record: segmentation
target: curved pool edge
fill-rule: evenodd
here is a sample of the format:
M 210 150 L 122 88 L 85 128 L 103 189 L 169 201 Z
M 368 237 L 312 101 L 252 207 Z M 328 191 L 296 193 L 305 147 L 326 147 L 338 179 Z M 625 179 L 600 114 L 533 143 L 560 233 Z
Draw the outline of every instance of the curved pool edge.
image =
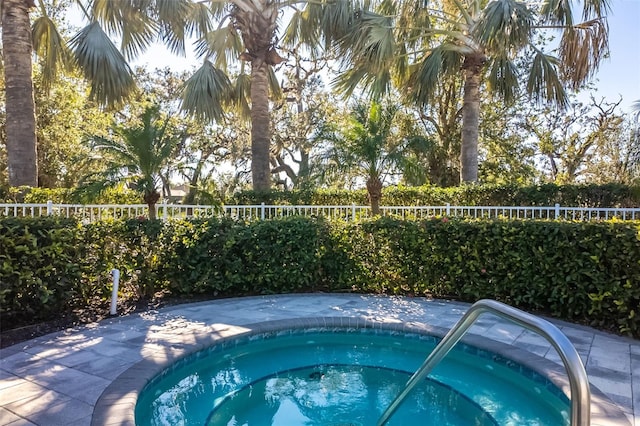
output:
M 345 328 L 361 329 L 366 328 L 406 333 L 425 334 L 443 338 L 449 329 L 416 322 L 394 323 L 380 322 L 354 317 L 311 317 L 265 321 L 241 326 L 225 325 L 214 333 L 208 332 L 197 335 L 195 343 L 184 345 L 175 345 L 162 348 L 154 352 L 119 375 L 102 393 L 95 405 L 91 422 L 92 426 L 114 425 L 135 426 L 135 408 L 139 394 L 150 381 L 173 363 L 194 353 L 222 342 L 240 337 L 294 329 Z M 494 353 L 514 361 L 547 378 L 560 389 L 569 395 L 569 383 L 563 367 L 553 362 L 525 350 L 507 344 L 484 338 L 479 335 L 467 334 L 462 341 L 479 349 Z M 627 426 L 631 425 L 623 410 L 595 386 L 591 383 L 591 424 L 601 426 Z

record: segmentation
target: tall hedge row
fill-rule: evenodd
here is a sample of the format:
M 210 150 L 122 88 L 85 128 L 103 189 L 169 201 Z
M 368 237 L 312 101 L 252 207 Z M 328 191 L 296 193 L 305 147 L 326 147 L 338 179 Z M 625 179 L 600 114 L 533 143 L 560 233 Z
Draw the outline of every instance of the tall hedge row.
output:
M 640 207 L 640 186 L 631 186 L 614 183 L 599 185 L 558 185 L 550 183 L 530 186 L 484 184 L 445 188 L 430 186 L 413 187 L 391 186 L 383 189 L 382 205 L 444 205 L 448 203 L 452 205 L 493 206 L 552 206 L 557 203 L 564 206 L 585 207 Z M 272 191 L 265 193 L 250 191 L 242 191 L 219 201 L 229 205 L 239 204 L 244 205 L 260 204 L 315 205 L 368 205 L 366 190 L 339 190 L 319 189 L 303 191 Z M 138 204 L 143 203 L 140 195 L 131 190 L 121 189 L 106 192 L 97 199 L 90 200 L 78 198 L 72 189 L 64 188 L 53 189 L 20 187 L 9 190 L 0 187 L 0 202 L 15 203 L 21 197 L 25 203 L 44 203 L 50 200 L 56 203 L 74 203 L 90 201 L 94 203 L 121 203 Z
M 640 187 L 612 183 L 603 185 L 566 185 L 546 184 L 531 186 L 501 185 L 486 184 L 482 185 L 465 185 L 458 187 L 444 188 L 431 186 L 411 187 L 392 186 L 383 189 L 382 205 L 444 205 L 448 203 L 452 205 L 495 206 L 552 206 L 557 203 L 564 206 L 585 207 L 640 207 Z M 228 204 L 265 204 L 320 205 L 368 205 L 366 190 L 353 191 L 343 190 L 327 190 L 321 189 L 310 191 L 273 191 L 266 193 L 257 193 L 253 191 L 246 191 L 235 194 L 231 199 L 224 201 Z
M 116 266 L 123 275 L 122 289 L 131 297 L 149 295 L 158 290 L 168 290 L 175 294 L 207 294 L 216 296 L 316 291 L 347 291 L 444 297 L 472 301 L 482 298 L 493 298 L 527 310 L 539 311 L 564 319 L 578 321 L 640 337 L 638 317 L 640 298 L 640 223 L 473 220 L 469 221 L 441 218 L 419 221 L 407 221 L 385 218 L 355 222 L 326 221 L 322 219 L 294 218 L 245 223 L 224 219 L 166 222 L 141 220 L 119 221 L 82 225 L 71 219 L 0 219 L 0 308 L 5 328 L 24 314 L 40 320 L 81 305 L 96 296 L 107 299 L 110 291 L 108 272 Z

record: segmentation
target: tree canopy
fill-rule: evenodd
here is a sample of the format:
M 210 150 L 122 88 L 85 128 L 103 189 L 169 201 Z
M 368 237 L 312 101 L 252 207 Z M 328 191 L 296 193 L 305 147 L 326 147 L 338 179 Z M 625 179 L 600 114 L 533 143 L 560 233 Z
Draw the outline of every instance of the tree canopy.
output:
M 350 94 L 360 85 L 366 86 L 374 96 L 387 92 L 394 84 L 419 104 L 426 105 L 435 101 L 440 80 L 447 75 L 460 75 L 464 81 L 460 170 L 461 182 L 474 182 L 478 180 L 478 136 L 482 82 L 486 78 L 486 88 L 511 103 L 520 90 L 525 90 L 534 100 L 552 102 L 562 107 L 567 105 L 566 86 L 576 90 L 591 77 L 608 51 L 606 13 L 609 9 L 609 0 L 587 0 L 582 3 L 582 19 L 577 18 L 571 2 L 560 0 L 533 2 L 509 0 L 493 0 L 488 2 L 480 0 L 443 0 L 439 2 L 420 0 L 383 0 L 366 3 L 361 12 L 355 15 L 350 31 L 337 42 L 344 71 L 336 81 L 336 86 Z M 554 52 L 547 52 L 536 44 L 541 31 L 558 31 L 560 35 L 559 48 Z M 526 70 L 518 70 L 515 60 L 524 53 L 533 56 Z

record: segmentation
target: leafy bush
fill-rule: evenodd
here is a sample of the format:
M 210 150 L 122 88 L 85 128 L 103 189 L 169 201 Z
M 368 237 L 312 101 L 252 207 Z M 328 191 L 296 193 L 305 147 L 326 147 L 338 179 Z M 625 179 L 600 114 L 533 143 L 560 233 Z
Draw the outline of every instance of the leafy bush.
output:
M 482 298 L 492 298 L 528 310 L 541 311 L 560 318 L 579 321 L 601 327 L 616 325 L 619 331 L 632 333 L 637 336 L 640 331 L 637 315 L 640 307 L 640 227 L 638 223 L 602 222 L 575 223 L 544 221 L 467 221 L 442 218 L 417 222 L 381 219 L 349 225 L 344 234 L 350 236 L 350 245 L 359 249 L 351 251 L 351 260 L 360 267 L 357 275 L 348 276 L 357 291 L 399 294 L 431 295 L 435 297 L 452 297 L 472 302 Z
M 7 189 L 0 194 L 0 201 L 8 203 L 16 203 L 20 202 L 29 203 L 45 203 L 50 200 L 56 203 L 70 203 L 72 200 L 72 190 L 68 188 L 57 188 L 53 189 L 49 188 L 34 188 L 26 186 L 20 187 L 12 187 Z
M 545 184 L 533 186 L 500 185 L 488 184 L 444 188 L 432 186 L 411 187 L 391 186 L 383 189 L 383 205 L 391 206 L 406 205 L 470 205 L 475 206 L 488 205 L 552 206 L 557 203 L 563 206 L 586 207 L 640 207 L 640 186 L 632 186 L 612 183 L 603 185 L 567 185 Z M 273 205 L 368 205 L 367 190 L 347 190 L 317 189 L 319 190 L 261 192 L 247 191 L 238 192 L 224 202 L 230 205 L 254 205 L 262 203 Z M 56 203 L 137 204 L 142 203 L 140 195 L 134 191 L 122 188 L 110 190 L 91 199 L 80 199 L 71 189 L 63 188 L 54 189 L 21 187 L 8 190 L 0 189 L 0 200 L 9 203 L 16 203 L 20 195 L 26 203 L 44 203 L 50 200 Z
M 29 219 L 0 219 L 0 298 L 2 313 L 10 318 L 23 312 L 44 318 L 97 295 L 107 299 L 110 287 L 107 273 L 114 267 L 121 269 L 123 290 L 130 297 L 147 296 L 158 290 L 169 290 L 175 294 L 241 295 L 317 291 L 346 291 L 454 298 L 472 302 L 482 298 L 493 298 L 523 309 L 542 312 L 561 318 L 609 328 L 640 337 L 640 223 L 612 221 L 602 222 L 578 222 L 434 219 L 418 221 L 379 218 L 357 222 L 329 221 L 319 218 L 291 218 L 264 221 L 242 222 L 219 218 L 167 222 L 140 220 L 102 222 L 83 226 L 72 220 L 51 218 Z
M 18 314 L 31 317 L 36 320 L 45 318 L 58 312 L 67 310 L 76 303 L 82 279 L 82 271 L 78 262 L 83 253 L 83 244 L 77 222 L 71 219 L 47 218 L 34 219 L 30 218 L 9 218 L 0 220 L 0 313 L 6 320 Z
M 20 202 L 29 203 L 36 203 L 40 204 L 49 201 L 66 204 L 81 203 L 110 204 L 142 204 L 142 198 L 140 194 L 132 190 L 125 188 L 111 188 L 100 194 L 97 194 L 90 197 L 83 197 L 78 194 L 71 188 L 43 188 L 23 186 L 21 187 L 13 187 L 6 189 L 0 188 L 0 202 L 9 203 L 16 203 Z
M 369 205 L 367 190 L 340 190 L 319 189 L 315 190 L 293 191 L 281 191 L 259 192 L 249 190 L 236 193 L 225 204 L 244 205 L 255 205 L 263 203 L 273 205 L 349 205 L 353 204 L 360 205 Z
M 583 207 L 640 207 L 640 187 L 617 184 L 595 185 L 563 185 L 547 184 L 523 187 L 512 185 L 502 185 L 484 184 L 445 188 L 429 186 L 415 187 L 392 186 L 383 189 L 382 205 L 390 206 L 405 205 L 444 205 L 448 203 L 452 205 L 495 206 L 552 206 L 557 203 L 564 206 Z M 302 205 L 306 204 L 323 205 L 368 205 L 366 190 L 349 191 L 345 190 L 317 190 L 315 191 L 274 191 L 267 193 L 256 193 L 252 191 L 246 191 L 235 194 L 226 204 L 283 204 Z
M 245 223 L 224 219 L 213 218 L 206 220 L 175 222 L 167 230 L 165 237 L 167 256 L 164 260 L 164 275 L 171 281 L 169 288 L 174 292 L 190 294 L 206 292 L 214 294 L 261 294 L 316 290 L 323 280 L 318 259 L 321 252 L 322 231 L 327 225 L 320 221 L 293 217 L 287 219 Z

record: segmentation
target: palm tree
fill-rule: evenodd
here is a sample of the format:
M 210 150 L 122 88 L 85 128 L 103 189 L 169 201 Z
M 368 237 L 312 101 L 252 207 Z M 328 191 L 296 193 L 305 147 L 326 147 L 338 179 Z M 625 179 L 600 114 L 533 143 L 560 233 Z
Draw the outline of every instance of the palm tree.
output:
M 366 186 L 373 215 L 378 215 L 384 180 L 394 167 L 399 165 L 403 158 L 403 152 L 407 141 L 396 136 L 394 125 L 394 119 L 398 111 L 398 107 L 389 103 L 384 105 L 374 102 L 369 105 L 359 101 L 354 106 L 348 118 L 342 134 L 335 138 L 334 145 L 329 154 L 337 168 L 346 173 L 354 173 L 359 176 L 366 178 Z
M 2 39 L 5 82 L 6 86 L 6 124 L 9 185 L 14 186 L 37 186 L 36 120 L 31 69 L 31 59 L 32 43 L 30 25 L 29 9 L 34 6 L 31 0 L 2 0 L 0 7 L 2 11 Z
M 284 8 L 290 8 L 292 15 L 282 38 L 283 45 L 298 47 L 300 43 L 306 43 L 311 55 L 317 54 L 320 45 L 319 39 L 322 35 L 329 45 L 331 41 L 342 36 L 352 23 L 355 11 L 351 1 L 341 1 L 324 0 L 316 1 L 302 0 L 293 2 L 286 0 L 228 0 L 219 2 L 212 1 L 210 9 L 213 20 L 219 22 L 215 28 L 206 32 L 198 44 L 198 52 L 206 58 L 204 64 L 187 83 L 183 98 L 183 107 L 188 111 L 205 120 L 215 119 L 222 114 L 221 107 L 224 102 L 230 100 L 241 110 L 250 113 L 251 125 L 251 168 L 254 191 L 268 191 L 271 185 L 270 152 L 271 137 L 269 99 L 270 92 L 279 96 L 281 89 L 275 76 L 273 67 L 283 61 L 277 50 L 278 34 L 278 22 Z M 241 59 L 240 74 L 232 85 L 225 71 L 229 67 L 228 61 L 234 58 Z M 250 62 L 250 75 L 245 74 L 245 62 Z M 306 10 L 295 7 L 299 3 L 307 3 Z M 247 97 L 252 105 L 248 106 Z
M 215 119 L 221 115 L 221 101 L 234 100 L 238 106 L 248 109 L 246 97 L 250 95 L 252 177 L 254 190 L 261 191 L 269 191 L 271 184 L 271 176 L 269 156 L 270 138 L 269 89 L 278 90 L 272 67 L 283 61 L 275 49 L 277 27 L 280 7 L 285 4 L 277 1 L 263 0 L 250 1 L 240 0 L 233 0 L 228 2 L 212 3 L 212 18 L 228 24 L 207 32 L 199 45 L 199 52 L 214 61 L 205 60 L 204 64 L 187 83 L 183 100 L 185 109 L 204 119 Z M 225 72 L 228 59 L 235 56 L 250 64 L 250 75 L 244 74 L 244 65 L 241 66 L 241 73 L 233 86 Z
M 92 195 L 100 193 L 109 188 L 125 184 L 140 192 L 144 201 L 148 206 L 149 218 L 153 220 L 156 216 L 155 206 L 161 196 L 159 190 L 173 154 L 181 139 L 179 134 L 169 131 L 169 118 L 164 116 L 157 106 L 147 106 L 139 117 L 139 122 L 130 126 L 124 125 L 113 125 L 112 130 L 114 138 L 96 137 L 91 138 L 91 148 L 99 155 L 94 159 L 100 162 L 104 170 L 87 176 L 81 183 L 79 192 Z
M 91 95 L 94 99 L 105 105 L 113 105 L 123 101 L 134 88 L 132 75 L 121 54 L 96 20 L 96 16 L 90 16 L 79 0 L 78 1 L 89 18 L 90 24 L 78 33 L 70 43 L 76 47 L 72 55 L 67 43 L 48 14 L 43 0 L 39 0 L 38 16 L 31 25 L 29 11 L 36 6 L 33 0 L 2 0 L 2 33 L 3 57 L 6 86 L 7 142 L 10 186 L 37 186 L 36 124 L 33 97 L 32 64 L 31 59 L 34 52 L 38 55 L 42 64 L 43 84 L 46 89 L 62 70 L 68 70 L 78 64 L 93 84 Z M 107 2 L 93 2 L 96 7 Z M 87 45 L 95 45 L 96 49 L 87 49 Z
M 484 75 L 489 89 L 509 102 L 515 98 L 521 79 L 528 94 L 539 101 L 546 100 L 563 107 L 567 102 L 565 84 L 576 90 L 593 75 L 603 57 L 608 54 L 606 14 L 609 0 L 586 0 L 582 2 L 582 22 L 575 18 L 571 2 L 564 0 L 528 1 L 506 0 L 442 0 L 439 7 L 426 0 L 391 0 L 375 2 L 376 10 L 363 10 L 357 14 L 351 33 L 337 41 L 347 71 L 338 78 L 337 86 L 347 93 L 352 93 L 361 82 L 374 94 L 385 93 L 394 82 L 416 102 L 423 105 L 433 101 L 438 81 L 446 75 L 460 75 L 464 81 L 460 164 L 461 181 L 474 183 L 478 178 L 478 133 L 480 114 L 480 94 Z M 560 44 L 554 56 L 535 45 L 538 31 L 560 31 Z M 523 54 L 531 55 L 530 65 L 524 76 L 520 76 L 514 60 Z
M 133 75 L 127 61 L 134 58 L 152 43 L 159 40 L 167 44 L 173 53 L 182 54 L 186 49 L 186 38 L 196 38 L 196 52 L 203 60 L 203 64 L 187 82 L 182 99 L 185 110 L 204 120 L 218 120 L 223 116 L 225 105 L 231 102 L 250 115 L 252 126 L 252 173 L 254 190 L 269 190 L 270 183 L 269 145 L 270 141 L 269 92 L 277 92 L 279 87 L 272 68 L 282 60 L 276 50 L 278 20 L 284 7 L 294 7 L 295 3 L 284 0 L 233 0 L 223 1 L 171 0 L 152 0 L 142 3 L 137 0 L 74 0 L 85 16 L 87 24 L 67 42 L 48 16 L 43 0 L 39 0 L 41 16 L 33 24 L 33 43 L 35 51 L 42 59 L 46 77 L 53 79 L 63 69 L 77 65 L 90 84 L 92 98 L 104 105 L 113 106 L 122 105 L 135 89 Z M 5 0 L 5 9 L 21 11 L 20 29 L 24 37 L 28 19 L 27 0 Z M 294 40 L 297 34 L 311 31 L 300 24 L 304 11 L 295 9 L 287 39 Z M 344 17 L 334 22 L 333 27 L 349 24 L 354 12 L 350 7 L 333 8 L 331 14 L 344 13 Z M 29 46 L 16 46 L 22 58 L 20 73 L 30 76 L 31 67 L 26 61 L 31 52 Z M 231 61 L 241 60 L 239 77 L 232 83 L 227 73 L 231 68 Z M 24 107 L 14 121 L 23 122 L 21 117 L 33 113 L 34 107 Z M 315 18 L 324 8 L 322 1 L 317 3 Z M 13 145 L 18 146 L 24 142 L 12 137 Z M 245 73 L 245 63 L 250 63 L 250 74 Z M 119 38 L 120 47 L 114 45 L 113 38 Z M 8 38 L 6 45 L 14 42 Z M 35 146 L 35 139 L 28 144 Z

